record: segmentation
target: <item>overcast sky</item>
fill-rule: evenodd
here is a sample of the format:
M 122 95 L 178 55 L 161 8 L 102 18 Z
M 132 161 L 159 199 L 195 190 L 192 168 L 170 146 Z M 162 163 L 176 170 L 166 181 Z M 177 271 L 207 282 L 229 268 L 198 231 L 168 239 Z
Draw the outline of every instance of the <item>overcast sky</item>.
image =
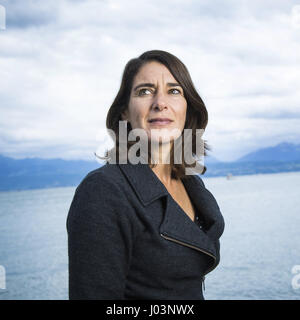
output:
M 204 137 L 212 147 L 212 155 L 221 160 L 234 160 L 253 150 L 283 142 L 300 143 L 300 1 L 280 0 L 205 0 L 97 1 L 93 0 L 79 1 L 42 1 L 0 0 L 6 12 L 5 29 L 0 27 L 0 154 L 17 158 L 30 157 L 76 159 L 94 159 L 93 151 L 102 152 L 110 143 L 105 127 L 106 114 L 119 88 L 122 72 L 127 61 L 148 50 L 157 49 L 169 51 L 182 60 L 189 70 L 195 85 L 208 108 L 209 122 Z

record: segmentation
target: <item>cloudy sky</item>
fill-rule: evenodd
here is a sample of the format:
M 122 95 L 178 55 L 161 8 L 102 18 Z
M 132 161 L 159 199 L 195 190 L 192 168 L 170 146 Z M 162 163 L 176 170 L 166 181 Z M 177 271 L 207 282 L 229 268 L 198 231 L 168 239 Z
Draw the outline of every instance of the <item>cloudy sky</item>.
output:
M 118 0 L 35 1 L 13 0 L 6 1 L 0 0 L 0 83 L 0 154 L 17 158 L 30 157 L 74 159 L 94 159 L 93 151 L 102 152 L 110 143 L 105 127 L 106 114 L 119 88 L 122 72 L 127 61 L 148 50 L 157 49 L 169 51 L 183 61 L 189 70 L 198 91 L 206 104 L 209 114 L 209 122 L 204 137 L 213 148 L 212 155 L 221 160 L 234 160 L 255 149 L 274 145 L 284 141 L 300 144 L 300 1 L 280 0 L 153 0 L 149 1 L 139 0 L 124 1 Z

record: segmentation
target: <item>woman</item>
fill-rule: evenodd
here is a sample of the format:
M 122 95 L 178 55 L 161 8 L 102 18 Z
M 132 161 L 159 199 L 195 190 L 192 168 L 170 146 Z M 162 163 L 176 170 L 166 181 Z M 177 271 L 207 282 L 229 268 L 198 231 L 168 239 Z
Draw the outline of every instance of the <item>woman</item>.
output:
M 195 129 L 205 129 L 208 119 L 206 107 L 195 89 L 187 69 L 177 57 L 165 51 L 155 50 L 143 53 L 139 58 L 130 60 L 125 67 L 120 89 L 107 115 L 107 128 L 116 134 L 115 148 L 106 153 L 106 159 L 112 159 L 113 151 L 116 155 L 116 163 L 106 162 L 104 166 L 89 173 L 77 188 L 69 212 L 67 222 L 69 253 L 69 299 L 203 299 L 202 286 L 205 275 L 216 267 L 220 259 L 219 248 L 219 240 L 224 228 L 224 221 L 217 203 L 212 194 L 206 189 L 202 180 L 197 174 L 186 174 L 186 169 L 194 166 L 184 162 L 178 163 L 174 161 L 175 142 L 181 140 L 184 129 L 192 129 L 192 137 L 195 138 Z M 148 162 L 130 163 L 129 148 L 134 145 L 129 140 L 125 152 L 119 136 L 120 124 L 128 123 L 127 130 L 128 135 L 133 130 L 142 130 L 146 135 L 147 143 L 154 142 L 154 148 L 149 148 L 145 158 Z M 197 140 L 187 141 L 182 140 L 183 144 L 192 143 L 191 149 L 195 155 Z

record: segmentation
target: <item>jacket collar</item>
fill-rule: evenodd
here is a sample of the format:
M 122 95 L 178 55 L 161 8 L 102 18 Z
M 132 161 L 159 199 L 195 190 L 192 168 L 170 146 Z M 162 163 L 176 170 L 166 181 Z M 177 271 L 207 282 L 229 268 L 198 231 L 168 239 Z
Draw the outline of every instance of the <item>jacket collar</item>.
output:
M 169 194 L 167 190 L 163 184 L 158 178 L 148 164 L 140 164 L 142 163 L 134 164 L 129 163 L 127 164 L 118 164 L 122 171 L 124 173 L 133 189 L 144 206 L 148 205 L 159 198 L 165 196 Z
M 149 166 L 148 164 L 129 164 L 118 164 L 121 170 L 127 178 L 142 204 L 146 206 L 158 199 L 165 196 L 167 197 L 167 204 L 162 223 L 160 227 L 160 232 L 170 236 L 178 240 L 205 250 L 218 258 L 218 253 L 214 242 L 222 235 L 224 228 L 224 221 L 218 205 L 214 197 L 205 187 L 200 177 L 196 175 L 190 175 L 188 179 L 182 180 L 189 196 L 194 205 L 197 214 L 201 214 L 205 221 L 209 227 L 207 232 L 202 231 L 182 210 L 176 202 L 171 196 L 166 188 Z

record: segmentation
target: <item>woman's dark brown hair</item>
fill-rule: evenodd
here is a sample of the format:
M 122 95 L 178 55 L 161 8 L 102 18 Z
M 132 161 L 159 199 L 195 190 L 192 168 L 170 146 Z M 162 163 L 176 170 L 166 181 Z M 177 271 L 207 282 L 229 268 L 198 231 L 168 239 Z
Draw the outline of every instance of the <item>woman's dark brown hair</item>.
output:
M 131 59 L 126 65 L 122 77 L 121 85 L 119 91 L 108 112 L 106 120 L 106 127 L 114 132 L 116 139 L 114 149 L 105 152 L 105 157 L 100 159 L 110 159 L 109 154 L 114 150 L 117 162 L 119 158 L 119 121 L 122 121 L 121 114 L 126 110 L 128 106 L 134 78 L 144 64 L 154 61 L 158 62 L 166 66 L 177 81 L 182 87 L 187 104 L 187 108 L 186 119 L 184 129 L 192 129 L 192 154 L 196 155 L 196 142 L 200 143 L 196 139 L 196 129 L 205 129 L 208 122 L 208 113 L 205 105 L 195 88 L 189 73 L 185 65 L 174 55 L 165 51 L 159 50 L 151 50 L 144 53 L 137 58 Z M 183 160 L 181 164 L 174 163 L 174 143 L 170 155 L 171 177 L 175 179 L 186 178 L 185 171 L 186 167 L 193 168 L 195 164 L 190 165 L 185 162 L 183 153 L 184 147 L 184 140 L 182 134 L 182 158 Z M 207 155 L 206 150 L 211 150 L 205 141 L 204 143 L 204 155 Z M 127 131 L 127 137 L 132 127 L 128 122 Z M 151 148 L 148 148 L 149 152 L 148 160 L 151 160 Z M 128 150 L 134 142 L 128 141 Z M 206 167 L 203 166 L 202 174 L 206 171 Z M 152 168 L 156 164 L 151 164 Z

